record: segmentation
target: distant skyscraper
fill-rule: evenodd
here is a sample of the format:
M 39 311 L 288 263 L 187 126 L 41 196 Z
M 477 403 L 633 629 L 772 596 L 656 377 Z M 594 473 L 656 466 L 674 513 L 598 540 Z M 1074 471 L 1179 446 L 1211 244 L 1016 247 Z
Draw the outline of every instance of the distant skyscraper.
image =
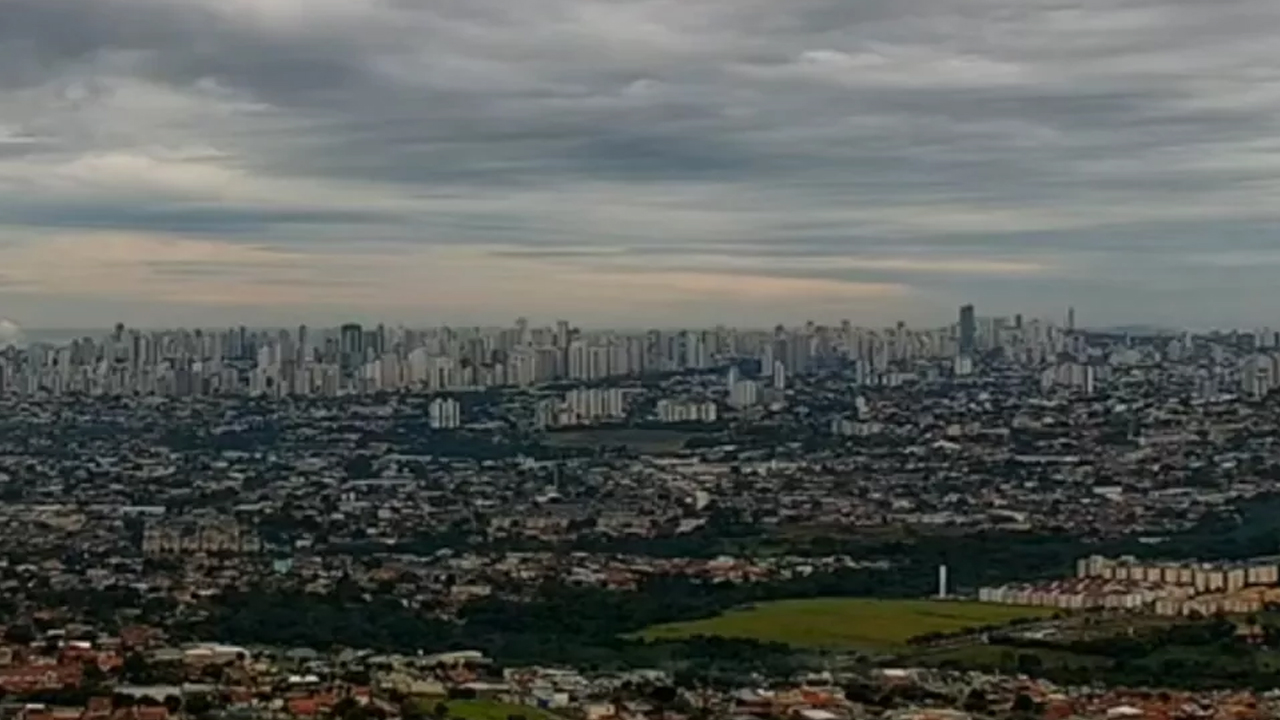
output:
M 299 326 L 297 333 L 297 355 L 296 360 L 299 365 L 304 365 L 310 361 L 309 338 L 307 326 L 304 324 Z
M 976 347 L 976 320 L 974 306 L 969 303 L 960 307 L 959 314 L 959 353 L 963 355 L 972 355 Z
M 772 374 L 773 388 L 779 391 L 786 389 L 787 381 L 787 369 L 785 365 L 782 361 L 778 360 L 774 363 Z
M 522 347 L 531 344 L 532 338 L 530 333 L 529 322 L 526 318 L 522 317 L 517 319 L 516 324 L 516 330 L 517 344 Z
M 1075 312 L 1074 307 L 1069 307 L 1067 317 L 1067 330 L 1075 330 Z
M 361 325 L 354 323 L 342 325 L 339 332 L 339 349 L 341 357 L 341 362 L 344 369 L 350 370 L 362 364 L 364 360 L 364 333 Z

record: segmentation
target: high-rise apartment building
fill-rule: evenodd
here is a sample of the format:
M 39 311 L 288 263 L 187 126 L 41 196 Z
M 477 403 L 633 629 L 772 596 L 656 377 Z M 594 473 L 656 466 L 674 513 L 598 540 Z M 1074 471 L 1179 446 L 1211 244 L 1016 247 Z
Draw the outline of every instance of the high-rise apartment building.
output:
M 363 364 L 365 339 L 363 329 L 360 324 L 351 323 L 341 326 L 339 332 L 339 349 L 342 368 L 346 371 L 351 371 Z
M 759 401 L 760 389 L 758 383 L 753 380 L 745 379 L 737 379 L 730 387 L 729 404 L 738 409 L 744 409 L 756 405 Z
M 625 395 L 620 388 L 578 388 L 566 394 L 564 404 L 572 418 L 573 424 L 592 424 L 602 421 L 623 419 L 626 415 Z
M 969 303 L 960 307 L 959 314 L 959 337 L 958 350 L 960 355 L 972 355 L 976 349 L 977 326 L 974 306 Z
M 461 406 L 459 402 L 450 398 L 436 398 L 428 405 L 428 422 L 431 429 L 440 430 L 455 429 L 461 426 Z
M 665 423 L 686 423 L 690 422 L 707 423 L 717 422 L 718 414 L 716 403 L 708 401 L 688 401 L 664 399 L 658 402 L 655 409 L 659 420 Z

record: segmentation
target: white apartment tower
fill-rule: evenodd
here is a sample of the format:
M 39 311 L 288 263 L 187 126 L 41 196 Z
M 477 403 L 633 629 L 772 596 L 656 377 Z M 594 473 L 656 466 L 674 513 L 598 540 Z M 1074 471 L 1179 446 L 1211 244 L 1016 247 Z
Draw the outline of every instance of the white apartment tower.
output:
M 760 391 L 758 383 L 752 380 L 743 379 L 735 381 L 730 388 L 729 404 L 733 407 L 739 409 L 745 409 L 756 405 L 759 401 Z
M 432 430 L 442 430 L 455 429 L 461 426 L 461 406 L 459 402 L 450 398 L 434 398 L 428 407 L 428 423 Z

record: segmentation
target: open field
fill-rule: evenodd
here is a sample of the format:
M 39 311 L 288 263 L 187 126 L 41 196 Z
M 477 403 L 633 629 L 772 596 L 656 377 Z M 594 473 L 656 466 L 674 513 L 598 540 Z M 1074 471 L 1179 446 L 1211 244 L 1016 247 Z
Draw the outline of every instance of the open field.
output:
M 847 598 L 779 601 L 731 611 L 710 619 L 656 626 L 643 631 L 639 636 L 652 640 L 685 638 L 700 635 L 755 639 L 810 648 L 887 650 L 903 647 L 910 638 L 933 632 L 949 633 L 982 626 L 1003 624 L 1016 619 L 1050 617 L 1052 610 L 963 602 L 916 600 L 886 600 Z
M 681 450 L 689 438 L 695 437 L 698 433 L 675 430 L 629 428 L 595 428 L 547 433 L 544 437 L 544 441 L 548 446 L 572 448 L 607 446 L 626 446 L 639 453 L 668 453 Z
M 563 720 L 558 716 L 540 708 L 485 700 L 452 700 L 444 703 L 448 708 L 448 718 L 460 720 L 507 720 L 512 716 L 520 716 L 530 720 Z M 420 704 L 422 711 L 429 716 L 433 715 L 436 702 L 427 700 Z

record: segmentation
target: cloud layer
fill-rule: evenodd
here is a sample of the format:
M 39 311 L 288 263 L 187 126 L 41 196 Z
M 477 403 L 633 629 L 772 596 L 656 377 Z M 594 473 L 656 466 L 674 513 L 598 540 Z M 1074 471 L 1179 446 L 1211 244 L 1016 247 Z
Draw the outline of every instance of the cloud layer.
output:
M 699 320 L 765 325 L 799 319 L 942 322 L 961 301 L 991 312 L 1055 314 L 1070 303 L 1092 322 L 1266 323 L 1280 223 L 1280 70 L 1272 46 L 1280 25 L 1280 5 L 1270 0 L 965 0 L 521 0 L 4 0 L 0 5 L 0 312 L 32 325 L 327 320 L 350 316 L 417 322 L 483 322 L 523 314 L 629 326 Z

